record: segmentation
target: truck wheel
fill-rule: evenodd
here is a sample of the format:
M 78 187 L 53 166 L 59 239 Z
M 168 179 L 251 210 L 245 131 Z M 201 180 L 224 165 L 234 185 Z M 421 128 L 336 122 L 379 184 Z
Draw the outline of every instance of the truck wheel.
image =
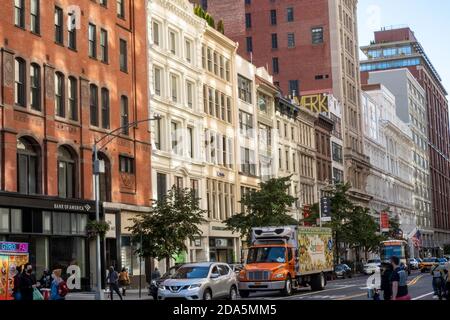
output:
M 323 273 L 318 274 L 320 275 L 315 275 L 311 280 L 310 286 L 313 291 L 320 291 L 324 289 L 326 284 L 326 281 Z
M 239 292 L 240 297 L 243 298 L 248 298 L 250 293 L 249 291 L 241 290 Z
M 285 283 L 284 289 L 282 290 L 282 294 L 285 296 L 291 296 L 293 291 L 292 286 L 292 281 L 290 276 L 288 275 L 286 280 Z

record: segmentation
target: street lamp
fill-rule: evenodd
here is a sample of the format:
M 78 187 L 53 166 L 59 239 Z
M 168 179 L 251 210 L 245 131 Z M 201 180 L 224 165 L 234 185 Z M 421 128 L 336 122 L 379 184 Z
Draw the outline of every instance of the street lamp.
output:
M 95 200 L 96 222 L 100 222 L 100 201 L 99 178 L 100 173 L 104 173 L 104 166 L 100 161 L 98 157 L 98 152 L 100 151 L 113 140 L 119 136 L 117 133 L 122 130 L 135 126 L 143 122 L 154 121 L 160 121 L 162 117 L 158 116 L 153 117 L 155 118 L 150 118 L 143 120 L 139 120 L 118 128 L 104 135 L 99 140 L 95 139 L 93 148 L 94 164 L 94 188 Z M 104 295 L 102 289 L 102 277 L 101 268 L 100 235 L 101 234 L 97 233 L 96 240 L 96 268 L 97 286 L 95 298 L 97 300 L 104 300 Z M 108 140 L 99 147 L 98 148 L 99 143 L 110 136 Z

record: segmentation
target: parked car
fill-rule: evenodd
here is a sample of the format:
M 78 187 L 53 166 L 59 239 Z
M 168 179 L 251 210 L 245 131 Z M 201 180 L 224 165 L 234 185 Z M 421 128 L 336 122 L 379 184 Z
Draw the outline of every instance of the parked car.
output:
M 424 273 L 431 270 L 431 269 L 434 265 L 439 263 L 439 261 L 436 257 L 432 257 L 430 258 L 424 258 L 422 262 L 420 263 L 419 264 L 419 269 L 420 269 L 422 273 Z
M 413 270 L 418 270 L 419 268 L 419 261 L 415 258 L 410 258 L 409 261 L 410 268 Z
M 339 264 L 335 266 L 334 271 L 336 278 L 341 278 L 345 279 L 346 277 L 351 278 L 352 276 L 352 269 L 346 264 Z
M 153 297 L 154 300 L 157 300 L 158 292 L 158 288 L 159 284 L 173 276 L 177 270 L 181 265 L 182 264 L 179 264 L 172 267 L 158 279 L 155 279 L 151 281 L 150 288 L 150 293 Z
M 210 300 L 220 298 L 227 298 L 234 301 L 237 297 L 238 289 L 236 275 L 227 263 L 204 262 L 198 263 L 186 264 L 180 267 L 172 277 L 165 280 L 159 284 L 158 291 L 158 300 L 173 299 L 202 300 Z
M 364 274 L 369 275 L 374 274 L 375 272 L 380 270 L 381 264 L 381 260 L 379 259 L 370 259 L 372 260 L 368 260 L 366 264 L 364 265 L 363 270 Z

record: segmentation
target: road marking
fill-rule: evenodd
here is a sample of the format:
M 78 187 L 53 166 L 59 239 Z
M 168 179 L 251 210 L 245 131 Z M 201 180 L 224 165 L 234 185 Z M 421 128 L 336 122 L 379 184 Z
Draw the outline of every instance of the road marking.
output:
M 367 296 L 367 293 L 362 293 L 364 294 L 359 294 L 351 296 L 347 296 L 342 298 L 336 299 L 334 300 L 347 300 L 352 299 L 358 297 Z
M 435 292 L 430 292 L 430 293 L 419 296 L 412 299 L 413 300 L 419 300 L 427 296 L 435 294 L 433 293 Z
M 356 287 L 356 285 L 348 285 L 348 286 L 337 288 L 331 289 L 327 289 L 320 291 L 314 292 L 310 292 L 303 294 L 296 295 L 289 297 L 290 298 L 300 297 L 304 296 L 315 295 L 319 295 L 324 292 L 346 289 L 352 287 Z M 271 300 L 287 300 L 288 298 L 286 297 L 278 297 Z

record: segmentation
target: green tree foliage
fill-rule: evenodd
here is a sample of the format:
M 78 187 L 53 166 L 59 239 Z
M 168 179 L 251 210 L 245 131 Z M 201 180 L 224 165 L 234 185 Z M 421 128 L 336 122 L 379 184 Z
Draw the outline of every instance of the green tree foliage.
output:
M 132 233 L 135 241 L 140 243 L 142 235 L 142 247 L 136 251 L 143 257 L 151 257 L 159 260 L 171 258 L 175 255 L 187 250 L 186 244 L 186 240 L 194 240 L 201 235 L 200 225 L 206 221 L 204 218 L 205 210 L 200 209 L 199 204 L 200 199 L 195 196 L 195 192 L 191 189 L 179 189 L 174 186 L 163 198 L 154 202 L 154 206 L 151 213 L 142 214 L 132 220 L 134 225 L 128 228 Z
M 225 221 L 228 229 L 239 233 L 250 242 L 251 228 L 254 227 L 281 226 L 288 225 L 298 225 L 298 221 L 291 217 L 288 212 L 290 207 L 297 199 L 287 193 L 290 183 L 291 176 L 286 178 L 271 179 L 266 182 L 260 182 L 260 191 L 252 191 L 245 194 L 240 201 L 246 211 L 235 215 Z

